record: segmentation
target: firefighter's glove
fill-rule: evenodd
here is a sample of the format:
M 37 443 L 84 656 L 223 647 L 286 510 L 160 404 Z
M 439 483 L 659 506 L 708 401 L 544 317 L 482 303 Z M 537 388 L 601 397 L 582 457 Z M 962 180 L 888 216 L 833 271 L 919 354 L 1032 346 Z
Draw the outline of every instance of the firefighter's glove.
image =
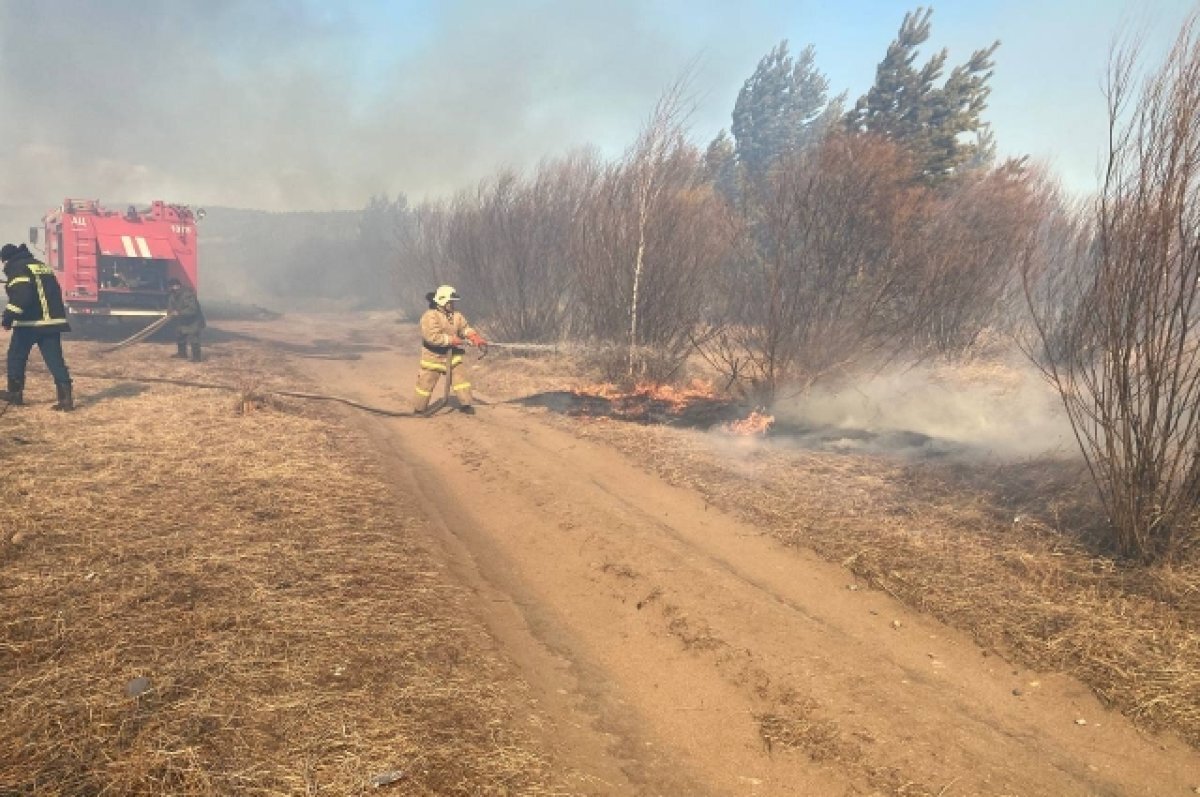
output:
M 457 336 L 451 336 L 449 345 L 453 347 L 460 348 L 464 345 L 463 339 Z
M 11 330 L 14 319 L 14 314 L 6 310 L 2 315 L 2 319 L 0 319 L 0 325 L 6 330 Z
M 469 339 L 472 345 L 476 347 L 482 348 L 487 346 L 487 342 L 478 332 L 473 332 L 469 335 Z

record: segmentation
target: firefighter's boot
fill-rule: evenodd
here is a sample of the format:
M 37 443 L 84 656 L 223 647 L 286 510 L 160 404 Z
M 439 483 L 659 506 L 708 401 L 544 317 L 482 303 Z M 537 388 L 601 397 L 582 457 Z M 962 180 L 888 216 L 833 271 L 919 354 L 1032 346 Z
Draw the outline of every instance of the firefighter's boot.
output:
M 23 398 L 24 379 L 17 379 L 9 377 L 7 381 L 7 390 L 0 392 L 0 400 L 3 400 L 12 405 L 24 405 Z
M 56 383 L 56 389 L 58 401 L 52 408 L 53 410 L 67 412 L 73 411 L 75 407 L 73 400 L 73 389 L 71 381 L 64 383 Z
M 184 339 L 177 341 L 177 353 L 172 357 L 183 359 L 187 359 L 188 355 L 187 343 Z
M 191 344 L 191 362 L 202 362 L 202 353 L 201 346 L 198 342 Z

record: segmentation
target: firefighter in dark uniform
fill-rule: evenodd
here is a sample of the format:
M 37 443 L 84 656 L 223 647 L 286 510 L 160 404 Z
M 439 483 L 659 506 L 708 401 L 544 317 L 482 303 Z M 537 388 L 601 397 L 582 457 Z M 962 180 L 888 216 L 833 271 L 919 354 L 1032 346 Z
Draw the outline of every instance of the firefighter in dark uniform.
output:
M 27 361 L 32 348 L 36 345 L 54 379 L 57 392 L 57 402 L 52 408 L 68 412 L 74 409 L 71 378 L 63 356 L 61 333 L 70 330 L 59 284 L 52 270 L 34 257 L 25 245 L 5 244 L 0 250 L 0 260 L 6 280 L 7 303 L 0 318 L 0 326 L 12 332 L 7 354 L 7 390 L 3 392 L 3 398 L 13 405 L 22 405 Z
M 471 387 L 464 358 L 466 340 L 476 347 L 486 347 L 487 342 L 468 322 L 463 314 L 455 310 L 455 303 L 461 298 L 452 286 L 444 285 L 425 296 L 430 306 L 420 319 L 422 349 L 415 392 L 414 410 L 415 414 L 423 414 L 428 408 L 433 391 L 441 376 L 445 375 L 458 400 L 460 411 L 473 415 Z
M 169 292 L 167 306 L 168 316 L 173 317 L 177 333 L 177 353 L 173 356 L 187 359 L 188 349 L 190 343 L 191 359 L 194 363 L 202 360 L 200 334 L 206 323 L 196 292 L 182 286 L 180 280 L 172 278 L 168 282 Z

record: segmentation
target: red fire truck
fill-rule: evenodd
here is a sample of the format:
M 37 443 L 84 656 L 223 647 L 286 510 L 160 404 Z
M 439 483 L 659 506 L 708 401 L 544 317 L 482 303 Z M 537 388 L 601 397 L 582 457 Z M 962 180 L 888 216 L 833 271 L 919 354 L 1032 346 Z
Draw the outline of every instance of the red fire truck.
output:
M 198 288 L 197 257 L 197 221 L 203 217 L 204 210 L 193 212 L 186 206 L 155 201 L 145 210 L 130 205 L 124 213 L 105 209 L 95 200 L 65 199 L 62 206 L 49 212 L 43 219 L 45 261 L 56 273 L 69 314 L 82 320 L 91 317 L 129 318 L 163 316 L 167 307 L 167 282 L 173 277 L 194 290 Z M 30 241 L 37 244 L 38 228 L 30 228 Z

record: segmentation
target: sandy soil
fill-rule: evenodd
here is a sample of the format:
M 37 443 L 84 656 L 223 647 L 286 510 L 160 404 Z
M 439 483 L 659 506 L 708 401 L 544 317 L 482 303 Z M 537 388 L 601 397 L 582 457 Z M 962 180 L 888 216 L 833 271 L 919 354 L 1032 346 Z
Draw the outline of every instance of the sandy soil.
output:
M 1025 672 L 952 630 L 874 590 L 853 588 L 850 573 L 803 551 L 783 547 L 754 528 L 711 507 L 699 495 L 667 485 L 621 453 L 542 420 L 538 411 L 503 402 L 478 383 L 485 405 L 474 418 L 447 412 L 431 418 L 385 418 L 347 411 L 347 420 L 369 436 L 396 489 L 416 496 L 455 575 L 477 595 L 476 609 L 533 690 L 546 743 L 581 793 L 609 795 L 1185 795 L 1200 787 L 1200 760 L 1193 749 L 1170 737 L 1150 737 L 1098 703 L 1086 687 L 1067 677 Z M 400 408 L 408 405 L 416 362 L 410 331 L 396 326 L 355 327 L 324 320 L 287 318 L 266 324 L 225 324 L 237 333 L 288 346 L 289 354 L 353 351 L 359 359 L 303 359 L 323 389 L 368 403 Z

